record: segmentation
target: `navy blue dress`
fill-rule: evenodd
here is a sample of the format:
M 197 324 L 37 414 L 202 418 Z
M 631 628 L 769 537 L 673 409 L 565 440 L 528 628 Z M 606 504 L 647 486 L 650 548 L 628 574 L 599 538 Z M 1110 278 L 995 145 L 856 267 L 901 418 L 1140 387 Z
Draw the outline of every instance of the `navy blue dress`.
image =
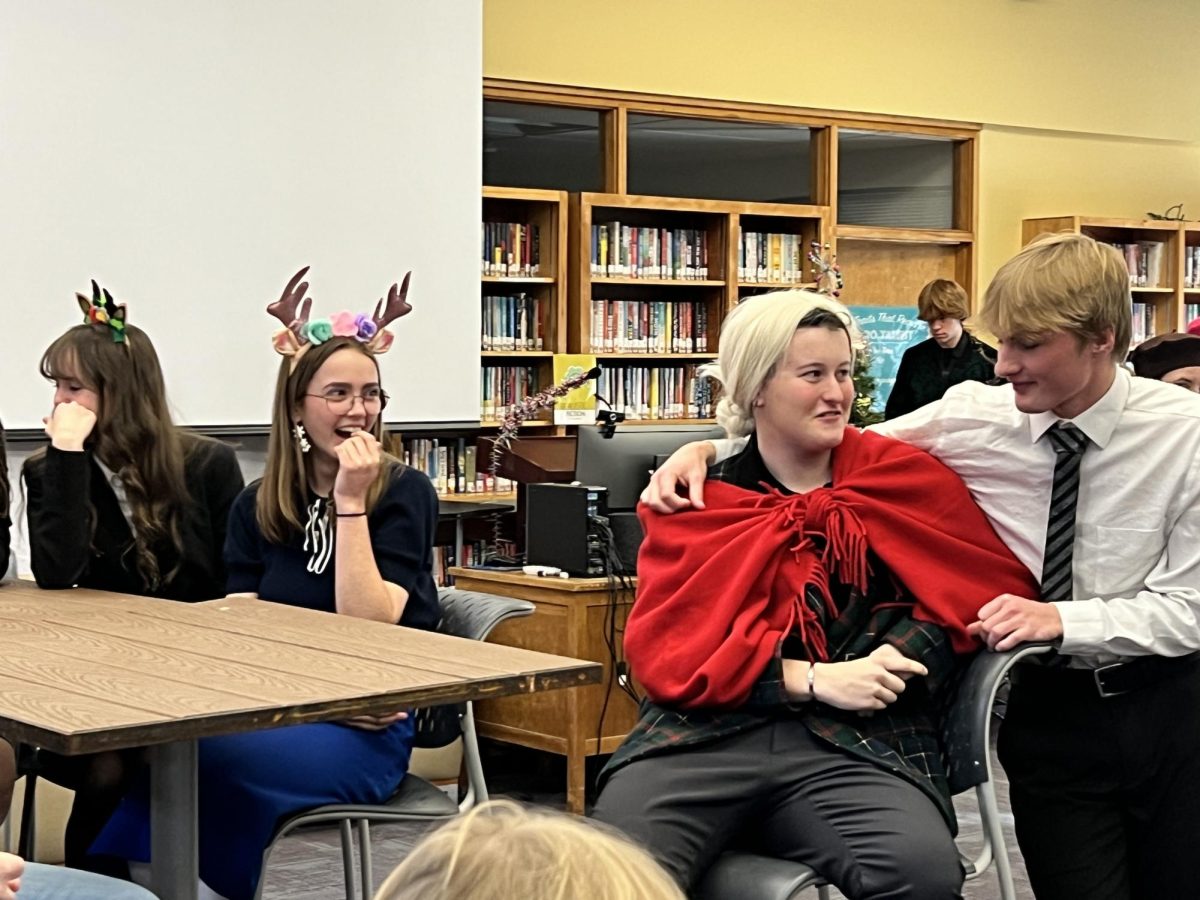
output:
M 199 745 L 199 859 L 201 880 L 228 900 L 253 900 L 261 874 L 262 854 L 279 820 L 301 810 L 329 803 L 380 803 L 392 794 L 406 774 L 412 745 L 412 722 L 403 720 L 378 733 L 335 723 L 308 724 L 200 740 Z M 397 467 L 391 482 L 368 519 L 374 557 L 383 579 L 406 589 L 410 593 L 400 625 L 428 629 L 436 627 L 440 614 L 431 565 L 438 506 L 435 492 L 427 477 L 414 469 Z M 308 571 L 313 549 L 305 550 L 303 534 L 284 545 L 268 543 L 257 526 L 254 509 L 259 482 L 254 482 L 239 495 L 232 508 L 225 551 L 229 593 L 257 593 L 262 599 L 335 612 L 334 561 L 331 557 L 322 573 Z M 150 847 L 148 781 L 126 797 L 93 846 L 93 852 L 147 862 Z

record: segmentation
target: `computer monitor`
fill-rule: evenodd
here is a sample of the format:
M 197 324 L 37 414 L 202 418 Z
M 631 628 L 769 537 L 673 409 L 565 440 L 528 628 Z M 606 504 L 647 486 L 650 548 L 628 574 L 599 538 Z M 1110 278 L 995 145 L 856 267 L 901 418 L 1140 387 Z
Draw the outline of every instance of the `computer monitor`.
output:
M 611 437 L 605 438 L 600 428 L 593 426 L 581 426 L 578 430 L 575 481 L 586 484 L 607 487 L 607 503 L 609 511 L 622 511 L 634 509 L 656 463 L 689 442 L 726 437 L 724 430 L 716 425 L 625 425 L 617 427 Z

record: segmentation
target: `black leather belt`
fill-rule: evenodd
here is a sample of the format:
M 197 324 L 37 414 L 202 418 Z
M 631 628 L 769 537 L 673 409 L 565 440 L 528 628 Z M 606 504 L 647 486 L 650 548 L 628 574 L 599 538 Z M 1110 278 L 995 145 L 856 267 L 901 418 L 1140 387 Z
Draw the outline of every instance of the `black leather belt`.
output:
M 1096 691 L 1101 698 L 1115 697 L 1142 689 L 1167 679 L 1179 677 L 1195 670 L 1200 666 L 1200 651 L 1180 657 L 1146 656 L 1091 669 L 1069 668 L 1020 663 L 1012 670 L 1011 677 L 1015 685 L 1066 689 L 1087 686 Z

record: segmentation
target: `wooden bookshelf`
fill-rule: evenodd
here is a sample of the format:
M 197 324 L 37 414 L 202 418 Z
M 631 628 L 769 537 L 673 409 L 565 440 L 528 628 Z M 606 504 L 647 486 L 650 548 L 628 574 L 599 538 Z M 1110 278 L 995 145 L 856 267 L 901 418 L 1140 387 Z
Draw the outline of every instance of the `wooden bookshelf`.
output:
M 567 344 L 567 195 L 564 191 L 486 186 L 482 189 L 482 223 L 517 223 L 536 226 L 538 234 L 539 266 L 536 274 L 481 274 L 481 327 L 488 329 L 487 317 L 483 312 L 489 297 L 527 296 L 535 302 L 541 326 L 541 349 L 481 349 L 481 369 L 514 366 L 532 367 L 536 372 L 536 386 L 540 388 L 552 383 L 552 354 L 565 351 Z M 551 423 L 548 411 L 543 417 L 527 423 L 524 427 L 547 426 Z M 494 427 L 496 423 L 481 419 L 481 427 Z M 481 348 L 486 343 L 481 332 Z
M 1153 310 L 1153 328 L 1144 335 L 1134 334 L 1135 343 L 1154 334 L 1183 330 L 1187 325 L 1186 304 L 1200 304 L 1200 277 L 1195 280 L 1196 287 L 1187 287 L 1186 282 L 1188 248 L 1200 247 L 1200 223 L 1152 220 L 1078 216 L 1027 218 L 1022 222 L 1022 246 L 1044 233 L 1068 232 L 1083 234 L 1105 243 L 1124 245 L 1161 245 L 1155 284 L 1130 285 L 1134 304 L 1145 304 Z
M 811 243 L 829 240 L 828 209 L 818 206 L 642 196 L 624 194 L 582 192 L 570 197 L 568 341 L 569 352 L 593 354 L 610 367 L 685 367 L 685 378 L 691 378 L 692 367 L 717 356 L 720 327 L 726 313 L 742 298 L 752 293 L 789 288 L 813 287 L 817 275 L 807 257 Z M 690 303 L 706 317 L 704 349 L 681 352 L 659 348 L 642 352 L 604 348 L 600 335 L 594 333 L 593 302 L 599 300 L 641 302 Z M 593 270 L 599 258 L 594 227 L 613 222 L 640 229 L 690 230 L 704 235 L 706 271 L 699 277 L 668 278 L 656 271 L 646 277 Z M 785 280 L 768 272 L 765 281 L 741 272 L 741 241 L 745 232 L 767 235 L 787 235 L 792 243 L 788 269 L 794 280 Z M 694 423 L 713 421 L 673 415 L 626 421 Z M 779 259 L 781 239 L 777 239 L 773 252 Z
M 1181 225 L 1182 235 L 1181 248 L 1185 256 L 1181 266 L 1182 276 L 1182 315 L 1179 321 L 1184 329 L 1192 319 L 1200 317 L 1200 222 L 1186 222 Z M 1189 256 L 1191 261 L 1190 270 L 1188 264 Z M 1186 278 L 1190 272 L 1191 280 Z

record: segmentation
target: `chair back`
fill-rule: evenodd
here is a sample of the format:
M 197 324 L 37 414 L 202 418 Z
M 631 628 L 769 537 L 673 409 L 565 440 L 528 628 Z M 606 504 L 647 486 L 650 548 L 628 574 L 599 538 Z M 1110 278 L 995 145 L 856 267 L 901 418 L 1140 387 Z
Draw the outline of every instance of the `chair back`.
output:
M 942 738 L 948 780 L 951 793 L 958 794 L 990 780 L 988 751 L 990 742 L 990 719 L 995 698 L 1007 672 L 1017 661 L 1026 656 L 1049 653 L 1055 649 L 1050 643 L 1024 644 L 1013 650 L 1001 653 L 981 651 L 969 663 L 962 666 L 953 687 L 945 693 L 942 721 Z
M 527 601 L 443 587 L 439 592 L 441 618 L 435 630 L 441 633 L 473 640 L 484 640 L 499 623 L 509 618 L 530 615 L 535 606 Z M 448 745 L 461 735 L 465 704 L 448 704 L 418 709 L 414 714 L 414 746 L 433 750 Z

